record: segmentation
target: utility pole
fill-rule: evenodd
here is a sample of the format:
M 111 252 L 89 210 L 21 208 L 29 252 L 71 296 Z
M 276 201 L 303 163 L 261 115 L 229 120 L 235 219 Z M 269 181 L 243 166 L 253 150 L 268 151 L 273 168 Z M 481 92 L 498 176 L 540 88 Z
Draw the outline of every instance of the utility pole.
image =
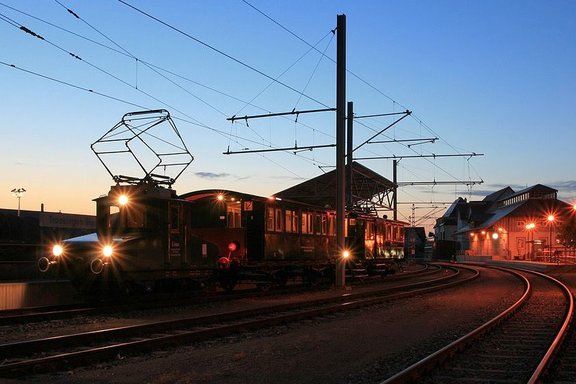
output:
M 345 129 L 346 125 L 346 24 L 346 15 L 337 15 L 337 32 L 336 99 L 336 160 L 337 188 L 336 199 L 337 203 L 336 212 L 337 257 L 336 270 L 336 287 L 345 288 L 345 271 L 346 261 L 344 256 L 345 248 L 345 226 L 346 182 L 345 167 L 346 133 Z

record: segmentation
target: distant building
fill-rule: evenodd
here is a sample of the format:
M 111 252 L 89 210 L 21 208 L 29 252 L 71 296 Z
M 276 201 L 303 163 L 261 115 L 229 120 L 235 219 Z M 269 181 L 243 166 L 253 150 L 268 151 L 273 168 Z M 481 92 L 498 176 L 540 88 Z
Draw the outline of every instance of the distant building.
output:
M 426 233 L 424 227 L 404 227 L 404 254 L 405 258 L 425 258 L 425 247 L 427 242 L 427 238 Z
M 538 184 L 517 192 L 508 186 L 489 195 L 480 201 L 468 201 L 462 198 L 455 200 L 442 217 L 438 219 L 434 228 L 437 242 L 455 243 L 457 258 L 471 258 L 516 259 L 539 261 L 552 261 L 553 257 L 561 253 L 564 248 L 557 242 L 557 234 L 561 225 L 567 221 L 570 216 L 575 214 L 573 206 L 557 199 L 557 190 Z

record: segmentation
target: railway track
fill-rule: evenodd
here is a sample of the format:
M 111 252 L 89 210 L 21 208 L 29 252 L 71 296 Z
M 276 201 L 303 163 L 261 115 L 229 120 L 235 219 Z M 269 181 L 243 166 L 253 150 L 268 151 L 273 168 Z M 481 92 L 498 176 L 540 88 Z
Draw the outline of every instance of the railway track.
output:
M 367 291 L 359 293 L 350 293 L 309 301 L 303 301 L 199 317 L 183 318 L 175 320 L 150 323 L 69 335 L 17 342 L 0 345 L 0 361 L 4 361 L 0 366 L 0 377 L 18 376 L 52 370 L 67 369 L 71 367 L 89 363 L 142 352 L 239 333 L 302 320 L 379 304 L 387 301 L 446 288 L 472 280 L 480 274 L 477 270 L 469 268 L 457 268 L 449 267 L 450 272 L 423 282 L 391 286 L 385 289 Z
M 537 272 L 518 271 L 514 272 L 525 281 L 525 291 L 522 297 L 504 312 L 468 334 L 384 381 L 380 384 L 404 383 L 475 382 L 537 383 L 541 381 L 544 373 L 562 344 L 573 316 L 574 308 L 574 299 L 567 286 L 554 278 Z
M 156 309 L 187 305 L 193 305 L 271 296 L 315 290 L 325 290 L 326 286 L 308 287 L 301 284 L 295 284 L 267 291 L 262 291 L 256 288 L 248 288 L 231 292 L 201 292 L 173 293 L 147 296 L 141 295 L 135 298 L 129 297 L 109 302 L 102 302 L 95 305 L 88 305 L 78 304 L 62 306 L 52 306 L 0 311 L 0 326 L 38 322 L 42 322 L 59 319 L 67 319 L 78 316 L 89 316 L 118 313 L 122 311 Z M 387 276 L 384 281 L 381 277 L 353 281 L 349 283 L 356 286 L 363 286 L 382 283 L 391 283 L 415 277 L 423 278 L 437 273 L 442 268 L 437 265 L 422 264 L 421 268 Z

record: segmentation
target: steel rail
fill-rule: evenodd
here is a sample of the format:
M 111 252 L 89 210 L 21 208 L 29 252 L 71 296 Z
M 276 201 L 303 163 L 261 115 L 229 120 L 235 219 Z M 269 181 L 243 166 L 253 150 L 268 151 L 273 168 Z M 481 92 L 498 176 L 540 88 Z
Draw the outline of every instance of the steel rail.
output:
M 543 274 L 539 272 L 531 272 L 533 273 L 544 276 L 555 282 L 558 286 L 562 287 L 565 295 L 569 302 L 567 311 L 567 315 L 559 331 L 539 364 L 527 384 L 533 384 L 537 383 L 546 371 L 546 370 L 551 363 L 555 355 L 559 350 L 567 336 L 570 325 L 574 317 L 574 298 L 569 287 L 565 284 L 554 277 Z
M 257 298 L 263 296 L 272 296 L 296 292 L 302 292 L 302 290 L 315 291 L 322 288 L 311 288 L 299 283 L 270 291 L 263 291 L 259 289 L 244 289 L 231 292 L 188 292 L 183 297 L 175 298 L 171 294 L 168 302 L 165 297 L 156 298 L 146 296 L 144 301 L 138 296 L 138 301 L 134 302 L 131 297 L 127 297 L 120 301 L 102 302 L 95 306 L 87 304 L 56 305 L 5 310 L 0 310 L 0 326 L 71 318 L 77 316 L 86 316 L 116 313 L 120 311 L 135 310 L 157 309 L 161 307 L 202 304 L 215 302 L 230 301 L 248 298 Z M 416 275 L 423 276 L 436 273 L 438 271 L 429 267 L 439 268 L 439 265 L 423 264 L 423 268 L 418 270 L 406 271 L 401 274 L 386 275 L 387 282 L 410 278 Z M 350 282 L 354 287 L 363 286 L 372 283 L 378 283 L 382 280 L 379 276 L 377 281 L 371 278 L 358 282 Z
M 77 365 L 82 362 L 106 359 L 122 354 L 135 353 L 173 345 L 227 335 L 300 320 L 377 304 L 388 301 L 443 289 L 467 282 L 479 276 L 479 271 L 472 268 L 463 268 L 474 272 L 472 276 L 461 277 L 459 272 L 431 280 L 426 288 L 423 282 L 415 284 L 406 284 L 378 292 L 348 293 L 337 297 L 318 299 L 309 302 L 291 303 L 250 310 L 146 324 L 65 336 L 0 345 L 0 356 L 5 357 L 19 353 L 32 354 L 36 352 L 46 353 L 46 349 L 54 345 L 65 345 L 69 347 L 82 347 L 98 338 L 106 341 L 112 338 L 137 336 L 144 339 L 123 341 L 108 345 L 76 351 L 60 353 L 40 358 L 32 358 L 14 362 L 6 361 L 0 368 L 0 377 L 25 375 L 32 371 L 44 371 L 50 368 Z M 234 323 L 214 326 L 216 321 L 221 322 L 235 321 Z M 165 332 L 161 335 L 151 336 L 148 335 Z M 254 319 L 265 315 L 272 317 Z M 201 328 L 189 330 L 192 327 Z
M 483 335 L 497 327 L 514 314 L 525 304 L 532 293 L 532 286 L 527 278 L 520 273 L 510 269 L 492 267 L 492 268 L 509 272 L 521 278 L 525 286 L 525 290 L 522 296 L 512 305 L 504 311 L 492 319 L 460 338 L 396 374 L 379 383 L 381 384 L 391 384 L 415 382 L 421 377 L 467 347 Z M 533 274 L 549 280 L 560 287 L 568 302 L 565 319 L 556 336 L 530 378 L 529 383 L 536 383 L 541 377 L 546 368 L 550 363 L 554 355 L 558 350 L 567 333 L 568 328 L 573 318 L 574 306 L 574 300 L 569 288 L 564 284 L 556 279 L 544 274 L 535 271 L 521 270 L 520 271 Z

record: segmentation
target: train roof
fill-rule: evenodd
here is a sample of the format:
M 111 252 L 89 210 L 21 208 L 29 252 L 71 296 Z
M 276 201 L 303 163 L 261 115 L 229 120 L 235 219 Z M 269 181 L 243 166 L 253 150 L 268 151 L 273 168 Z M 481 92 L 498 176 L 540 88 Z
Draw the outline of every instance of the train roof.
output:
M 355 205 L 362 202 L 371 202 L 386 208 L 391 208 L 390 199 L 386 202 L 383 196 L 394 193 L 397 186 L 396 184 L 370 169 L 354 161 L 353 166 L 351 192 L 351 203 Z M 326 207 L 336 208 L 337 176 L 336 170 L 334 170 L 294 186 L 279 192 L 274 195 L 278 197 L 298 201 L 312 205 Z
M 212 197 L 220 194 L 244 200 L 266 200 L 266 197 L 235 191 L 220 189 L 207 189 L 189 192 L 188 192 L 179 196 L 180 199 L 184 199 L 190 201 L 194 201 L 203 199 L 208 197 Z
M 236 200 L 269 201 L 274 200 L 277 196 L 264 197 L 262 196 L 230 190 L 216 189 L 206 189 L 186 193 L 179 196 L 179 198 L 189 201 L 197 201 L 208 198 L 212 198 L 219 195 L 223 195 L 226 200 Z M 282 199 L 283 201 L 301 206 L 307 206 L 313 209 L 325 209 L 325 207 L 313 205 L 302 201 L 297 201 L 285 199 Z

